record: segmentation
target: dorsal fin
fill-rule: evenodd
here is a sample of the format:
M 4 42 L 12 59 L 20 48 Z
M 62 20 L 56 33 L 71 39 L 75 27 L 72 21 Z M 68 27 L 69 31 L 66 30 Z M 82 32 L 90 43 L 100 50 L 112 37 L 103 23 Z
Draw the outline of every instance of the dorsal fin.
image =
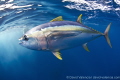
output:
M 57 17 L 50 21 L 50 22 L 57 21 L 64 21 L 62 17 L 63 16 L 58 16 L 60 17 Z
M 82 15 L 81 13 L 77 19 L 77 21 L 78 23 L 82 23 Z

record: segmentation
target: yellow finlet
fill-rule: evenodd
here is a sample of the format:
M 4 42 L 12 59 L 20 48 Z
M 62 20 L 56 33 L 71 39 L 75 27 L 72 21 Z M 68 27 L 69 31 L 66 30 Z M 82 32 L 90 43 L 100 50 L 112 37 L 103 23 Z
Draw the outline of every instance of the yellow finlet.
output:
M 62 60 L 61 53 L 59 52 L 53 52 L 55 51 L 51 52 L 59 59 Z
M 82 14 L 80 14 L 77 20 L 77 22 L 82 23 Z
M 64 21 L 62 17 L 63 16 L 58 16 L 60 17 L 57 17 L 50 21 L 50 22 L 57 21 Z
M 86 51 L 90 52 L 90 51 L 87 46 L 87 43 L 85 43 L 84 45 L 83 43 L 83 47 Z

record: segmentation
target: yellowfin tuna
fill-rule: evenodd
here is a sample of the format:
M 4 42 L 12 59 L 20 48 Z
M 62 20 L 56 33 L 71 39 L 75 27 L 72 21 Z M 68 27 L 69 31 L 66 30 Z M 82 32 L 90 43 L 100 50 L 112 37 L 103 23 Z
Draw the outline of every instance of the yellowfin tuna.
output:
M 62 18 L 62 16 L 60 16 L 54 19 L 47 23 L 43 24 L 40 25 L 35 27 L 28 31 L 19 39 L 20 41 L 20 43 L 19 44 L 27 48 L 35 50 L 44 50 L 51 51 L 58 59 L 62 60 L 61 54 L 60 52 L 61 50 L 70 48 L 82 45 L 85 50 L 88 51 L 90 50 L 88 49 L 87 44 L 88 42 L 93 40 L 101 36 L 104 36 L 106 38 L 107 42 L 112 49 L 112 46 L 110 42 L 110 40 L 108 36 L 108 33 L 110 29 L 111 23 L 109 24 L 104 33 L 102 33 L 93 29 L 82 24 L 82 23 L 81 19 L 82 15 L 80 15 L 77 20 L 77 22 L 69 21 L 64 21 Z

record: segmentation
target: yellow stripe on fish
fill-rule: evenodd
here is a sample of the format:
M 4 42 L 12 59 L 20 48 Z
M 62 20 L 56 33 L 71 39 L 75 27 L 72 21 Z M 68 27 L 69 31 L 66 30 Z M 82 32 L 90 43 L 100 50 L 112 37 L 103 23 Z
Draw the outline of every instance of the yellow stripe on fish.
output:
M 58 31 L 80 31 L 88 33 L 93 33 L 102 34 L 102 35 L 104 34 L 91 28 L 87 28 L 87 25 L 86 27 L 82 27 L 73 25 L 62 25 L 64 26 L 60 26 L 50 27 L 42 29 L 40 30 L 43 31 L 45 34 L 45 32 Z

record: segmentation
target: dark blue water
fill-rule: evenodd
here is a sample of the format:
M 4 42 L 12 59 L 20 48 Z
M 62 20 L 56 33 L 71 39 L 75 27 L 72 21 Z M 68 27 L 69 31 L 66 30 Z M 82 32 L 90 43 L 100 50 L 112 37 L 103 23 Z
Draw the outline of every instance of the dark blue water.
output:
M 116 80 L 120 80 L 120 35 L 120 0 L 1 0 L 0 3 L 0 80 L 100 80 L 104 80 L 106 75 L 108 77 L 106 80 L 110 80 L 110 77 L 111 77 Z M 95 40 L 88 43 L 88 46 L 90 50 L 90 52 L 85 51 L 81 46 L 74 48 L 62 51 L 61 51 L 63 59 L 62 61 L 58 60 L 51 52 L 38 51 L 34 51 L 21 46 L 18 44 L 18 40 L 23 34 L 23 30 L 26 28 L 32 29 L 31 28 L 41 24 L 44 23 L 48 22 L 54 18 L 62 15 L 65 20 L 76 21 L 77 18 L 79 14 L 83 14 L 82 21 L 82 23 L 99 31 L 104 32 L 107 26 L 110 22 L 112 23 L 109 35 L 113 48 L 110 48 L 104 38 L 105 37 L 101 37 Z M 78 77 L 83 77 L 85 78 L 83 79 L 78 79 Z M 87 79 L 90 75 L 92 78 Z M 86 79 L 85 76 L 86 76 L 88 77 Z M 97 78 L 95 79 L 95 77 L 99 77 Z

